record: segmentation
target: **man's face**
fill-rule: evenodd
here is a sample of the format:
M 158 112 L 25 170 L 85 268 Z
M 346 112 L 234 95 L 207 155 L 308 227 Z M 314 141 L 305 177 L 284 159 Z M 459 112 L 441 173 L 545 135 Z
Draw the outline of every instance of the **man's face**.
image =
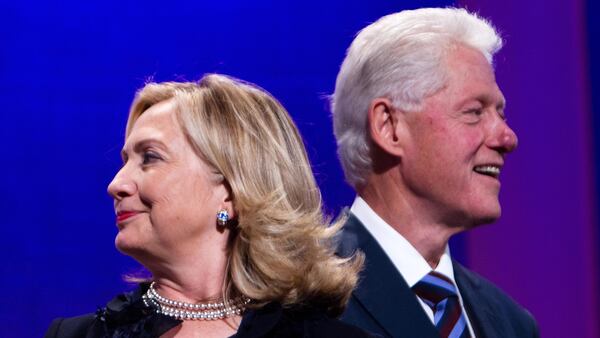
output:
M 517 142 L 516 134 L 507 125 L 504 115 L 505 100 L 495 80 L 493 69 L 481 53 L 468 47 L 458 46 L 446 56 L 447 86 L 440 91 L 424 100 L 423 108 L 420 112 L 407 113 L 406 117 L 409 131 L 409 138 L 401 166 L 402 174 L 411 195 L 434 221 L 453 227 L 470 227 L 497 219 L 501 212 L 498 196 L 500 188 L 499 174 L 504 164 L 505 154 L 515 149 Z

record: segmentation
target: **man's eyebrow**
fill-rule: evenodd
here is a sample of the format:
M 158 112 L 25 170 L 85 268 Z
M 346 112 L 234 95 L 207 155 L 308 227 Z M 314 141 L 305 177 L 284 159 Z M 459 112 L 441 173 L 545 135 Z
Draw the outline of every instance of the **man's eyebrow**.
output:
M 461 101 L 457 102 L 455 109 L 456 110 L 461 110 L 465 108 L 465 106 L 471 105 L 471 104 L 475 103 L 483 105 L 485 104 L 485 98 L 480 96 L 475 96 L 477 97 L 473 97 L 467 98 Z
M 495 100 L 495 98 L 491 96 L 484 94 L 470 98 L 466 99 L 460 103 L 460 106 L 463 106 L 470 102 L 474 102 L 472 101 L 478 102 L 485 106 L 489 106 L 492 105 Z M 496 109 L 504 109 L 506 106 L 506 101 L 504 97 L 501 98 L 501 99 L 495 106 Z

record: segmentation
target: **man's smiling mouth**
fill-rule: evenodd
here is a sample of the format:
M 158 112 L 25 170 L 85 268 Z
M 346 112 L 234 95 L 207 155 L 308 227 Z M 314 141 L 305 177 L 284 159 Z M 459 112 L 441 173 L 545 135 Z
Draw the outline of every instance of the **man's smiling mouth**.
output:
M 500 166 L 494 165 L 479 165 L 481 166 L 476 166 L 474 167 L 474 171 L 480 174 L 481 174 L 493 177 L 497 179 L 499 176 L 501 171 Z

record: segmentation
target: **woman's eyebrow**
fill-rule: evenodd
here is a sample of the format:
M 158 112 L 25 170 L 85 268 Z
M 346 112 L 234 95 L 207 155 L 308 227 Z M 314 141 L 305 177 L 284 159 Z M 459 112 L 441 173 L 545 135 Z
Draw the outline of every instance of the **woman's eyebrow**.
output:
M 167 147 L 164 142 L 156 138 L 149 137 L 149 138 L 140 139 L 134 143 L 133 148 L 134 152 L 140 152 L 145 148 L 150 146 L 154 146 L 166 151 Z
M 143 149 L 149 146 L 155 146 L 163 150 L 167 150 L 167 148 L 165 144 L 160 140 L 155 138 L 146 138 L 136 141 L 135 142 L 132 147 L 134 152 L 138 153 L 142 151 L 143 151 Z M 127 153 L 127 146 L 126 144 L 120 152 L 122 160 L 125 162 L 128 156 Z

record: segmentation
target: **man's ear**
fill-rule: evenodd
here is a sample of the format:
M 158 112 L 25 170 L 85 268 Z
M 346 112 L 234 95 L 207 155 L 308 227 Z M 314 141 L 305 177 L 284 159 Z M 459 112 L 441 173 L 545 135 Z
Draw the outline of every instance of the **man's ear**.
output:
M 394 107 L 389 99 L 385 98 L 376 98 L 370 103 L 368 114 L 368 126 L 370 135 L 373 142 L 386 152 L 396 157 L 402 157 L 404 154 L 404 144 L 407 132 L 407 128 L 403 112 Z

